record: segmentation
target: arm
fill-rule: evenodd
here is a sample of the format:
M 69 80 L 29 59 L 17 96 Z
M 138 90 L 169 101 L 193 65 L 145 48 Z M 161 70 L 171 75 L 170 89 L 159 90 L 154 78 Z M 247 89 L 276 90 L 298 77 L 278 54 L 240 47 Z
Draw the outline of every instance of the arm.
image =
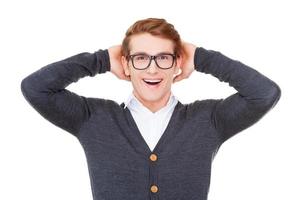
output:
M 256 122 L 266 114 L 271 109 L 276 105 L 281 95 L 280 87 L 274 82 L 254 69 L 238 61 L 229 58 L 217 51 L 207 50 L 199 46 L 195 51 L 194 58 L 195 70 L 201 72 L 212 75 L 219 79 L 220 81 L 229 83 L 229 85 L 235 88 L 237 92 L 224 99 L 217 100 L 212 115 L 212 121 L 219 135 L 220 142 L 224 142 L 235 134 L 247 128 Z
M 45 66 L 24 78 L 21 83 L 21 89 L 25 98 L 33 108 L 49 121 L 76 136 L 79 130 L 79 129 L 84 121 L 88 119 L 90 115 L 89 105 L 87 99 L 72 92 L 65 89 L 71 82 L 76 82 L 81 78 L 88 76 L 92 77 L 99 73 L 104 73 L 110 70 L 110 61 L 108 51 L 99 49 L 97 52 L 91 53 L 84 52 L 50 64 Z

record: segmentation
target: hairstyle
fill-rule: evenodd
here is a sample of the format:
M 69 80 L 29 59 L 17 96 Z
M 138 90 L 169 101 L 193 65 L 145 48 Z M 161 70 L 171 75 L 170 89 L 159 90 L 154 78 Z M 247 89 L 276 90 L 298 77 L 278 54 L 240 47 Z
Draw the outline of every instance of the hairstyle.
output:
M 165 39 L 169 39 L 173 42 L 174 46 L 174 52 L 177 57 L 178 57 L 184 53 L 180 36 L 177 31 L 172 24 L 168 23 L 165 19 L 161 18 L 147 18 L 145 19 L 139 20 L 134 23 L 134 24 L 130 26 L 126 32 L 125 37 L 122 42 L 121 55 L 125 56 L 126 58 L 130 53 L 130 45 L 129 47 L 131 36 L 132 36 L 136 34 L 145 33 L 150 33 L 151 35 L 160 37 Z

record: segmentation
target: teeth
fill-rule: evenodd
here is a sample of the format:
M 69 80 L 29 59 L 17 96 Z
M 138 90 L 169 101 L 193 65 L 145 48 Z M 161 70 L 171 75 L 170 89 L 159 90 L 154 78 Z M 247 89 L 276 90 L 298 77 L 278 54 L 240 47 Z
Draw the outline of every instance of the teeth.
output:
M 152 83 L 156 82 L 160 82 L 161 80 L 162 79 L 154 80 L 143 79 L 144 81 L 149 82 L 154 82 Z

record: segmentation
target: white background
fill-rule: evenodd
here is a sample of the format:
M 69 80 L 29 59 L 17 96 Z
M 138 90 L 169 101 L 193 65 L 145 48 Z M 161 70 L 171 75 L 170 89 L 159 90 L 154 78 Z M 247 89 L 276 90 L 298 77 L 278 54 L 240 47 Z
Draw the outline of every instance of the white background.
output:
M 120 44 L 128 27 L 137 20 L 149 17 L 164 18 L 175 26 L 183 40 L 193 43 L 198 46 L 219 51 L 231 58 L 239 60 L 257 70 L 276 82 L 282 90 L 282 95 L 277 105 L 256 124 L 233 137 L 223 144 L 213 162 L 209 200 L 258 200 L 279 199 L 300 200 L 301 171 L 300 154 L 301 150 L 300 109 L 300 44 L 300 17 L 300 7 L 296 1 L 212 1 L 112 1 L 62 1 L 35 1 L 31 0 L 23 1 L 10 0 L 0 2 L 0 26 L 1 86 L 0 179 L 0 199 L 7 200 L 29 199 L 34 200 L 87 200 L 92 198 L 86 159 L 82 148 L 76 138 L 65 131 L 53 125 L 38 114 L 25 100 L 20 89 L 21 80 L 31 73 L 48 64 L 81 52 L 93 52 L 99 49 L 105 49 L 116 44 Z M 198 99 L 215 98 L 224 98 L 236 92 L 232 87 L 210 75 L 194 72 L 189 78 L 174 84 L 172 90 L 182 103 L 188 103 Z M 127 98 L 132 89 L 131 83 L 119 79 L 110 72 L 93 77 L 86 77 L 66 87 L 80 95 L 111 99 L 120 103 Z

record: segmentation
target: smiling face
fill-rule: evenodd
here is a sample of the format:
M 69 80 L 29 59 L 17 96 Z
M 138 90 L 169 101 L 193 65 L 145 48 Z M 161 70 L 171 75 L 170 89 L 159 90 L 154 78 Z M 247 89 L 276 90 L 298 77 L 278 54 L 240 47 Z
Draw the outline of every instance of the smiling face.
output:
M 172 68 L 166 69 L 160 69 L 153 60 L 148 68 L 143 70 L 138 70 L 133 67 L 131 60 L 127 61 L 123 55 L 122 57 L 122 64 L 126 75 L 129 75 L 134 89 L 133 93 L 138 100 L 143 103 L 143 105 L 147 107 L 154 112 L 165 106 L 170 96 L 171 92 L 171 86 L 173 82 L 173 79 L 179 72 L 181 61 L 181 57 L 176 58 Z M 130 42 L 130 55 L 135 54 L 139 52 L 143 52 L 149 55 L 156 55 L 163 52 L 174 53 L 174 45 L 172 40 L 162 38 L 152 35 L 148 33 L 140 33 L 132 36 Z M 162 80 L 156 85 L 146 83 L 150 81 Z

